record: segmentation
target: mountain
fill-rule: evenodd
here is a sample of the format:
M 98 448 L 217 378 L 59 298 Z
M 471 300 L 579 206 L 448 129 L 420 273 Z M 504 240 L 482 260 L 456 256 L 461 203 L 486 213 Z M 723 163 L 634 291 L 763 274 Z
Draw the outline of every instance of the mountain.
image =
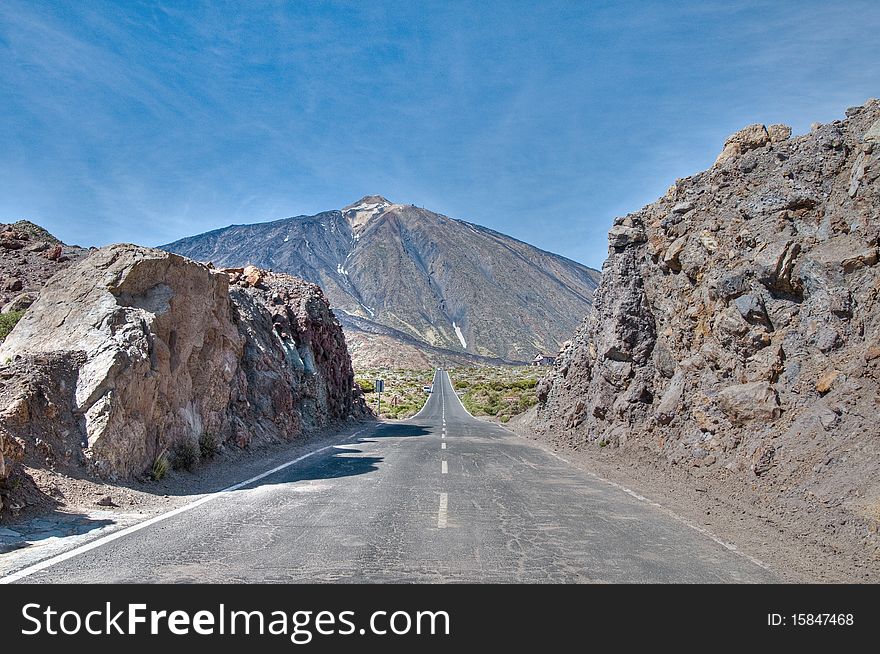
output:
M 732 135 L 711 169 L 674 183 L 660 200 L 616 221 L 609 234 L 609 253 L 594 308 L 538 389 L 539 402 L 533 425 L 556 443 L 588 452 L 590 456 L 629 460 L 647 474 L 658 467 L 696 479 L 695 487 L 728 499 L 758 495 L 751 503 L 760 507 L 768 524 L 816 539 L 833 552 L 862 551 L 876 561 L 880 523 L 880 442 L 877 419 L 880 375 L 880 100 L 846 110 L 847 119 L 813 127 L 810 133 L 793 138 L 787 126 L 754 124 Z
M 251 265 L 292 274 L 322 286 L 343 325 L 356 366 L 428 367 L 448 363 L 529 362 L 539 351 L 554 354 L 590 308 L 599 272 L 486 228 L 409 205 L 395 204 L 380 196 L 368 196 L 342 209 L 264 223 L 231 226 L 166 244 L 163 249 L 223 267 Z

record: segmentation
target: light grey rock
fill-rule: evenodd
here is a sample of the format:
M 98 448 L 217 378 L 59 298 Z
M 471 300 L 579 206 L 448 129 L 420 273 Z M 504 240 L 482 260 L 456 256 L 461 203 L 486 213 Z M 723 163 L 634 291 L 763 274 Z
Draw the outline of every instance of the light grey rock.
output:
M 2 308 L 2 313 L 8 313 L 16 311 L 22 311 L 28 309 L 36 300 L 39 294 L 31 292 L 25 292 L 16 296 Z
M 686 377 L 684 373 L 680 371 L 674 374 L 657 407 L 655 413 L 658 423 L 663 424 L 667 424 L 673 420 L 681 402 L 686 383 Z
M 682 268 L 680 257 L 686 245 L 688 240 L 685 235 L 674 240 L 666 250 L 663 258 L 664 262 L 671 270 L 678 271 Z
M 0 431 L 54 452 L 60 460 L 85 443 L 85 454 L 102 474 L 113 477 L 139 474 L 149 468 L 156 457 L 184 442 L 196 447 L 200 436 L 208 432 L 243 447 L 258 438 L 288 439 L 342 419 L 360 408 L 353 387 L 353 374 L 342 331 L 319 288 L 290 276 L 263 272 L 259 287 L 251 286 L 241 273 L 227 274 L 167 252 L 128 245 L 104 247 L 52 279 L 0 348 L 0 361 L 12 360 L 5 372 L 11 379 L 0 391 L 7 408 L 0 413 Z
M 761 420 L 774 420 L 782 414 L 776 391 L 767 382 L 753 382 L 729 386 L 718 393 L 719 406 L 734 424 L 741 424 L 752 421 Z
M 674 205 L 670 211 L 674 214 L 684 214 L 689 212 L 694 209 L 695 206 L 693 202 L 689 201 L 684 201 L 686 202 L 681 202 Z
M 716 166 L 730 160 L 738 157 L 745 152 L 761 147 L 770 143 L 770 136 L 766 127 L 761 124 L 754 124 L 746 127 L 730 136 L 725 142 L 723 151 L 719 155 L 715 163 Z
M 873 123 L 865 133 L 863 137 L 863 141 L 871 143 L 880 143 L 880 120 L 878 120 Z
M 786 141 L 791 137 L 792 131 L 792 127 L 782 124 L 774 124 L 767 127 L 768 135 L 772 143 L 780 143 Z
M 612 247 L 619 248 L 634 244 L 642 243 L 646 241 L 645 233 L 643 229 L 636 227 L 630 227 L 622 225 L 616 225 L 610 230 L 608 235 L 609 243 Z

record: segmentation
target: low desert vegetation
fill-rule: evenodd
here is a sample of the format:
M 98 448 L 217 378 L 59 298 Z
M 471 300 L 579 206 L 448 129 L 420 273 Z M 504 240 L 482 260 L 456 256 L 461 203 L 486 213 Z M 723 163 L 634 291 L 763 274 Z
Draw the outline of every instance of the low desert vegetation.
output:
M 184 470 L 191 471 L 198 462 L 200 454 L 200 447 L 194 442 L 186 440 L 178 443 L 172 450 L 172 463 L 175 470 Z
M 536 387 L 540 379 L 547 369 L 528 366 L 499 366 L 495 367 L 456 368 L 449 371 L 454 387 L 466 409 L 474 416 L 487 416 L 495 418 L 502 422 L 507 422 L 514 416 L 524 412 L 537 403 Z
M 475 416 L 489 416 L 504 423 L 536 404 L 536 385 L 547 369 L 527 366 L 499 366 L 495 367 L 462 367 L 450 369 L 449 373 L 455 389 L 467 410 Z M 387 419 L 405 419 L 411 417 L 421 409 L 428 396 L 423 388 L 432 384 L 433 370 L 368 369 L 357 372 L 356 382 L 363 391 L 368 404 L 375 412 L 377 408 L 376 379 L 385 379 L 385 390 L 382 394 L 381 417 Z
M 11 312 L 0 314 L 0 340 L 4 339 L 12 330 L 24 314 L 24 311 L 11 311 Z
M 219 453 L 220 449 L 219 439 L 218 439 L 217 435 L 211 432 L 204 432 L 199 439 L 199 453 L 201 459 L 211 459 Z
M 166 476 L 169 470 L 169 462 L 166 454 L 163 450 L 155 459 L 150 471 L 151 478 L 155 481 L 160 481 Z
M 377 410 L 377 395 L 375 391 L 375 379 L 385 379 L 385 389 L 381 397 L 381 418 L 390 419 L 405 419 L 413 416 L 422 408 L 428 396 L 423 387 L 432 385 L 433 375 L 433 370 L 371 369 L 366 369 L 356 372 L 356 382 L 364 392 L 367 403 L 374 412 Z

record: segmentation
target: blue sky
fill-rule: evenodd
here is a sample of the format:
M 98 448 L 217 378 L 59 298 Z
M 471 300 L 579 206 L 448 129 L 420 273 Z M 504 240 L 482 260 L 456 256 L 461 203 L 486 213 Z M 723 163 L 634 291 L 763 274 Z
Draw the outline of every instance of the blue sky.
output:
M 64 240 L 92 246 L 123 240 L 153 245 L 232 223 L 256 222 L 341 207 L 369 193 L 479 223 L 598 268 L 606 256 L 606 232 L 613 219 L 658 198 L 674 180 L 710 166 L 728 134 L 751 122 L 787 122 L 800 134 L 812 123 L 841 119 L 846 108 L 880 94 L 880 8 L 877 0 L 841 2 L 441 2 L 49 2 L 5 0 L 0 4 L 0 222 L 26 218 L 44 225 Z

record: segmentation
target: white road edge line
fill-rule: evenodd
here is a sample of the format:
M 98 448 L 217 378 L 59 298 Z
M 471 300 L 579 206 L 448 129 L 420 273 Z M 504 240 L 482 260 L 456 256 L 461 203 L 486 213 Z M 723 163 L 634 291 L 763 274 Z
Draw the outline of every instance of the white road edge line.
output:
M 724 548 L 744 558 L 759 567 L 772 572 L 772 568 L 762 561 L 738 549 L 736 545 L 725 541 L 706 529 L 691 523 L 672 510 L 637 493 L 627 487 L 607 479 L 595 473 L 574 464 L 550 449 L 540 448 L 567 464 L 589 474 L 593 478 L 624 492 L 637 500 L 650 505 L 704 536 L 710 539 Z M 499 423 L 500 428 L 521 439 L 524 438 L 517 433 Z M 470 414 L 456 394 L 456 398 L 466 413 Z M 448 372 L 444 373 L 449 377 Z
M 735 544 L 726 542 L 705 528 L 693 524 L 672 510 L 648 498 L 643 496 L 623 485 L 602 477 L 596 473 L 576 465 L 557 453 L 542 447 L 541 449 L 563 462 L 584 472 L 597 480 L 624 492 L 637 500 L 655 508 L 695 531 L 708 538 L 724 548 L 744 558 L 760 568 L 773 572 L 772 568 L 762 561 L 738 549 Z M 518 438 L 523 438 L 519 434 L 500 424 L 499 426 Z
M 437 525 L 438 528 L 446 528 L 447 524 L 448 514 L 447 510 L 448 504 L 448 498 L 447 493 L 441 493 L 440 495 Z
M 448 470 L 447 461 L 443 459 L 441 467 L 441 473 L 443 474 L 448 474 Z
M 464 412 L 469 416 L 476 419 L 464 406 L 458 394 L 453 392 L 453 395 Z M 450 385 L 454 390 L 454 386 L 451 381 L 451 377 L 450 377 L 448 372 L 444 370 L 444 374 L 445 374 Z
M 207 503 L 227 493 L 232 492 L 267 477 L 315 455 L 333 448 L 357 437 L 369 429 L 369 427 L 360 430 L 336 443 L 319 448 L 244 481 L 204 496 L 190 503 L 92 541 L 81 546 L 42 561 L 0 578 L 0 585 L 10 584 L 21 579 L 109 543 Z
M 435 373 L 434 377 L 432 381 L 432 393 L 427 397 L 425 402 L 420 410 L 408 420 L 413 420 L 417 418 L 422 414 L 427 407 L 430 399 L 435 391 L 437 377 L 439 373 L 439 368 Z

